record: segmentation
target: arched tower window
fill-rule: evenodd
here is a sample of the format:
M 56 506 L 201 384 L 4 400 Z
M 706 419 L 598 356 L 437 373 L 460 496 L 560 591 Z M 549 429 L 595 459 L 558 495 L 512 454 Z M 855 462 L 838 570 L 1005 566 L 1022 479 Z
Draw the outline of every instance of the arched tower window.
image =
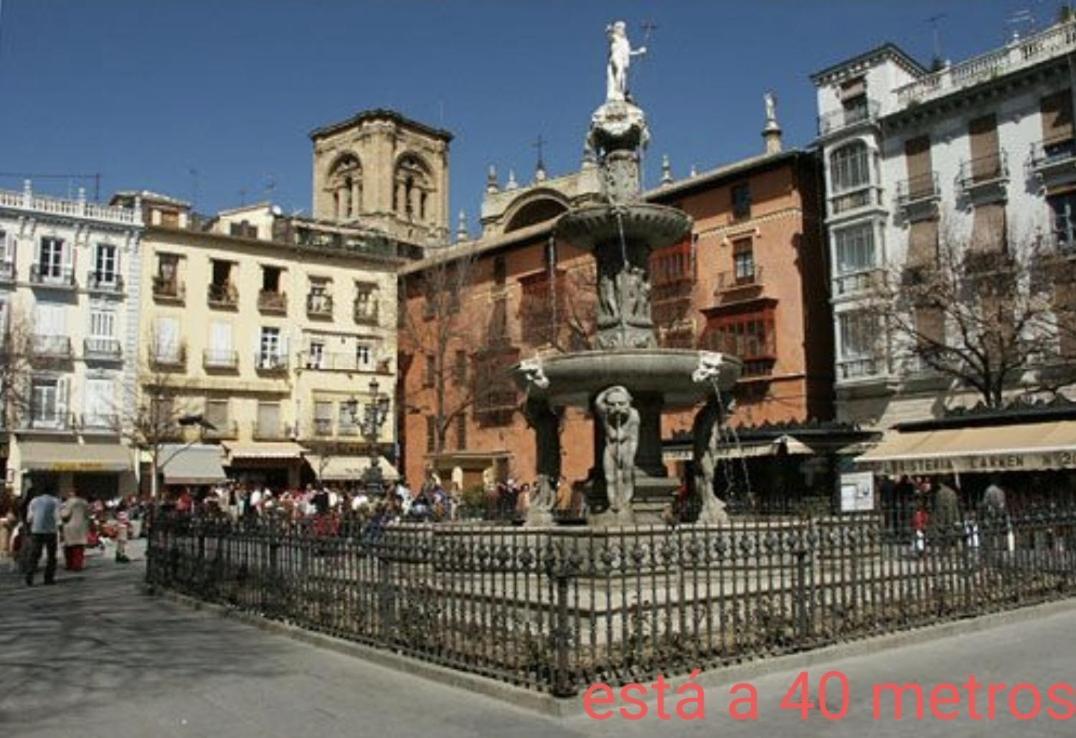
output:
M 334 218 L 340 220 L 354 218 L 362 212 L 362 169 L 361 164 L 357 157 L 352 154 L 344 154 L 335 161 L 329 173 L 326 186 L 333 194 Z
M 398 160 L 394 177 L 393 208 L 398 215 L 409 221 L 426 221 L 428 217 L 427 198 L 434 189 L 432 176 L 428 167 L 419 157 L 413 154 L 406 154 Z

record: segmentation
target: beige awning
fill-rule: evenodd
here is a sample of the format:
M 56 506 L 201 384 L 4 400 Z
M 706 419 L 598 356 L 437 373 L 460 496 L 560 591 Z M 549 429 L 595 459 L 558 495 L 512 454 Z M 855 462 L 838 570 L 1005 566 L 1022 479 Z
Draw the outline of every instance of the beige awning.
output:
M 815 452 L 811 447 L 789 435 L 783 435 L 775 439 L 763 442 L 749 442 L 741 444 L 726 444 L 719 449 L 716 455 L 718 459 L 728 459 L 751 458 L 777 455 L 783 453 L 791 455 L 811 455 Z M 689 448 L 669 449 L 663 453 L 663 460 L 667 462 L 680 461 L 688 461 L 692 460 L 693 450 Z
M 362 455 L 322 456 L 315 454 L 307 454 L 305 458 L 317 477 L 323 481 L 361 481 L 367 470 L 371 465 L 371 456 Z M 398 471 L 383 457 L 379 457 L 379 465 L 384 479 L 392 481 L 399 478 Z
M 875 448 L 858 458 L 856 462 L 863 467 L 889 474 L 971 473 L 978 472 L 1026 471 L 1076 468 L 1076 421 L 1054 421 L 1048 422 L 908 432 L 889 432 Z
M 229 462 L 238 459 L 298 460 L 306 450 L 296 442 L 273 442 L 242 444 L 224 444 L 228 454 Z
M 219 446 L 197 444 L 189 446 L 167 445 L 160 448 L 159 457 L 164 483 L 170 485 L 206 485 L 215 484 L 227 479 L 222 466 L 222 450 Z
M 116 472 L 131 471 L 133 467 L 132 453 L 130 449 L 118 443 L 105 444 L 52 441 L 27 441 L 18 441 L 21 454 L 21 467 L 27 470 L 58 472 Z

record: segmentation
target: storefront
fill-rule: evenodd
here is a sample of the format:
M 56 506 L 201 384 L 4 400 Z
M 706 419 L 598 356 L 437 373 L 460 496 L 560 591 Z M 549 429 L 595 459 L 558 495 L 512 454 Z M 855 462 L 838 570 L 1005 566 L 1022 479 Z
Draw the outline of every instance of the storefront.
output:
M 326 483 L 344 485 L 361 483 L 366 478 L 374 464 L 374 457 L 363 455 L 329 455 L 305 454 L 305 459 L 316 480 Z M 398 471 L 384 456 L 377 456 L 376 462 L 384 481 L 393 482 L 399 478 Z
M 1076 486 L 1076 409 L 1066 403 L 1061 406 L 986 412 L 917 423 L 903 424 L 886 433 L 881 442 L 856 460 L 857 466 L 895 483 L 907 484 L 919 478 L 945 478 L 960 492 L 964 505 L 974 508 L 981 500 L 983 492 L 993 479 L 1005 490 L 1011 507 L 1071 497 Z
M 242 483 L 261 486 L 267 486 L 273 489 L 295 488 L 299 486 L 305 448 L 294 442 L 265 442 L 261 443 L 241 444 L 224 443 L 226 455 L 226 471 L 229 478 Z
M 204 444 L 166 445 L 159 450 L 158 462 L 162 481 L 165 487 L 198 487 L 219 484 L 227 479 L 223 466 L 222 450 L 220 446 Z
M 51 440 L 20 440 L 14 445 L 13 456 L 20 474 L 17 488 L 22 492 L 32 486 L 48 486 L 62 495 L 75 488 L 83 498 L 106 500 L 133 493 L 137 486 L 135 477 L 132 450 L 120 443 L 86 443 Z

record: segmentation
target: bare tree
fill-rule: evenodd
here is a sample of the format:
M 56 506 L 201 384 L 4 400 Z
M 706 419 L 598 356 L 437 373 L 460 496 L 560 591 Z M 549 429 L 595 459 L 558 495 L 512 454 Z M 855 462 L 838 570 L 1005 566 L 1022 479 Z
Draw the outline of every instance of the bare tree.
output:
M 1072 324 L 1074 301 L 1059 299 L 1051 274 L 1055 251 L 1041 237 L 1019 238 L 1009 233 L 1004 243 L 993 233 L 988 244 L 954 236 L 950 228 L 939 233 L 936 258 L 915 260 L 901 269 L 889 269 L 875 287 L 867 312 L 880 337 L 888 332 L 895 358 L 906 372 L 930 370 L 976 392 L 987 407 L 1002 407 L 1007 393 L 1018 387 L 1025 392 L 1056 392 L 1072 378 L 1060 382 L 1043 367 L 1060 364 L 1071 358 L 1076 342 L 1062 340 L 1058 332 Z
M 581 351 L 593 348 L 596 331 L 596 317 L 597 273 L 592 259 L 584 263 L 564 268 L 552 269 L 531 277 L 524 283 L 519 315 L 524 341 L 535 347 L 545 347 L 557 352 Z
M 418 370 L 423 372 L 423 388 L 411 397 L 402 397 L 401 406 L 417 408 L 433 421 L 435 454 L 445 450 L 448 432 L 454 422 L 475 403 L 477 382 L 468 381 L 467 362 L 479 344 L 482 329 L 476 315 L 463 309 L 463 296 L 472 281 L 476 258 L 475 251 L 461 251 L 457 253 L 440 253 L 431 258 L 426 266 L 413 274 L 402 276 L 399 285 L 399 341 L 402 353 L 410 357 L 410 361 L 419 363 Z M 421 310 L 409 310 L 409 303 L 417 298 L 422 302 Z M 490 321 L 498 320 L 493 314 Z
M 4 428 L 10 429 L 16 427 L 32 410 L 32 382 L 34 347 L 33 331 L 30 320 L 20 311 L 14 311 L 9 316 L 3 331 L 0 347 L 0 390 L 2 394 L 0 405 L 1 421 Z

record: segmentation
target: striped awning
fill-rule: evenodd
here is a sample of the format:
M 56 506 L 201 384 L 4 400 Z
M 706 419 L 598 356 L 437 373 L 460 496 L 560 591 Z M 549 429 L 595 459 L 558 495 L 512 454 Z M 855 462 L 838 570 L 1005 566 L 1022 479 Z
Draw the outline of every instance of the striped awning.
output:
M 229 464 L 233 461 L 239 459 L 296 460 L 301 458 L 306 449 L 297 443 L 286 440 L 286 442 L 273 442 L 242 444 L 224 444 L 227 454 Z

